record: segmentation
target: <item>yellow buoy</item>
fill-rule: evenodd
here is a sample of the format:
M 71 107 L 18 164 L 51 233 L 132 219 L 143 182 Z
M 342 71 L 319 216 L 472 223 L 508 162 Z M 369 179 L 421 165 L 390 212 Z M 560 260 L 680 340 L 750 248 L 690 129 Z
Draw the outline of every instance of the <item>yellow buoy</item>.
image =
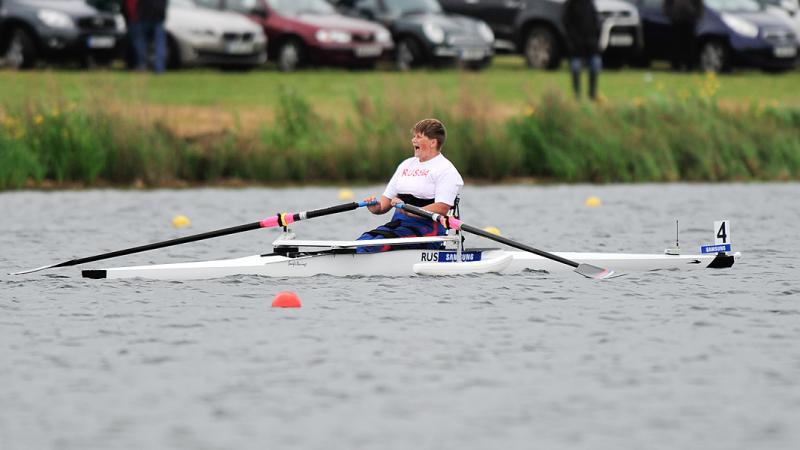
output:
M 493 226 L 488 226 L 482 229 L 485 231 L 499 236 L 501 236 L 501 233 L 499 229 Z
M 346 189 L 341 189 L 338 194 L 338 199 L 343 201 L 352 200 L 354 197 L 353 192 L 349 189 L 344 188 Z
M 176 215 L 172 220 L 172 226 L 175 228 L 183 228 L 188 227 L 191 223 L 188 217 L 187 217 L 183 215 Z
M 602 202 L 599 197 L 591 196 L 586 199 L 585 204 L 588 207 L 598 207 L 602 205 Z

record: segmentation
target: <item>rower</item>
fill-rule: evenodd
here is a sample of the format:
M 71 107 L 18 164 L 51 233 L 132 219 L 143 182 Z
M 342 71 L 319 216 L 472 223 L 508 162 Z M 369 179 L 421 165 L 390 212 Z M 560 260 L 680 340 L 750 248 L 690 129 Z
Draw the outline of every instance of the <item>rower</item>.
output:
M 457 197 L 463 185 L 463 180 L 457 169 L 441 152 L 446 139 L 446 129 L 440 121 L 435 119 L 425 119 L 417 123 L 412 129 L 411 143 L 414 150 L 414 156 L 401 162 L 376 205 L 368 206 L 371 213 L 379 215 L 395 209 L 393 216 L 391 221 L 373 230 L 363 233 L 357 240 L 365 240 L 420 236 L 442 236 L 447 234 L 447 230 L 440 224 L 425 218 L 410 214 L 394 207 L 401 202 L 419 207 L 431 212 L 446 215 L 455 206 Z M 358 247 L 357 253 L 370 253 L 391 250 L 390 246 L 382 247 Z M 410 248 L 441 249 L 441 243 L 433 243 Z M 371 196 L 367 201 L 375 199 Z

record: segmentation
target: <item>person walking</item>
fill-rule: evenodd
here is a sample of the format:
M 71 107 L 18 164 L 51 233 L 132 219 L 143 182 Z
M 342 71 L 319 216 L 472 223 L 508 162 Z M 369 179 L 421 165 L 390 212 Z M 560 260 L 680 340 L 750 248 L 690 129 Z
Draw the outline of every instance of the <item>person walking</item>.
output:
M 567 0 L 564 6 L 562 21 L 566 34 L 567 48 L 570 59 L 570 67 L 573 88 L 576 98 L 580 99 L 580 80 L 583 62 L 589 66 L 589 96 L 592 100 L 596 100 L 598 79 L 602 64 L 599 47 L 600 31 L 599 17 L 593 0 Z
M 166 67 L 166 32 L 164 26 L 168 4 L 168 0 L 134 0 L 135 12 L 133 23 L 134 44 L 136 56 L 136 71 L 147 71 L 149 56 L 149 49 L 151 38 L 154 49 L 153 69 L 155 73 L 163 73 Z
M 694 67 L 697 58 L 696 39 L 696 28 L 702 18 L 704 11 L 704 7 L 703 0 L 665 0 L 663 4 L 663 12 L 671 20 L 673 27 L 673 34 L 675 41 L 672 47 L 672 55 L 671 62 L 673 69 L 691 71 Z
M 411 143 L 414 150 L 414 156 L 400 163 L 377 204 L 368 207 L 369 211 L 377 215 L 384 214 L 390 210 L 395 210 L 391 221 L 373 230 L 363 233 L 357 240 L 364 240 L 445 235 L 447 231 L 442 225 L 429 219 L 412 215 L 394 207 L 400 202 L 409 204 L 446 216 L 453 205 L 464 183 L 462 178 L 455 166 L 441 153 L 446 137 L 446 129 L 438 119 L 424 119 L 413 126 Z M 357 247 L 357 253 L 372 253 L 390 250 L 389 246 Z M 441 242 L 417 246 L 405 246 L 402 248 L 423 248 L 436 249 L 441 247 Z M 374 196 L 365 200 L 375 200 Z

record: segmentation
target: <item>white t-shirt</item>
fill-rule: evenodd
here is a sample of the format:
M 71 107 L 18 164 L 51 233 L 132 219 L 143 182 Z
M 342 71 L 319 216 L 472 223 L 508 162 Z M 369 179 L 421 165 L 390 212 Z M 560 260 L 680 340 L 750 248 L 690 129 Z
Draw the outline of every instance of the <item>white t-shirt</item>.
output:
M 422 163 L 417 157 L 411 157 L 400 164 L 387 186 L 383 195 L 391 200 L 399 194 L 410 194 L 418 198 L 427 199 L 434 199 L 434 202 L 441 202 L 452 206 L 463 184 L 463 179 L 453 164 L 441 154 Z

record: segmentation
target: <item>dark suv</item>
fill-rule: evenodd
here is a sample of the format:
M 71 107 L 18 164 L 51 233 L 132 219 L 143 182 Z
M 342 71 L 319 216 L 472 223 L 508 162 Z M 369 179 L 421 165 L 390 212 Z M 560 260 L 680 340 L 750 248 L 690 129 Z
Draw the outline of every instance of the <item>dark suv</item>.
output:
M 717 72 L 728 71 L 737 66 L 750 66 L 772 71 L 790 70 L 796 66 L 798 51 L 798 38 L 783 18 L 765 11 L 755 0 L 704 0 L 705 10 L 696 32 L 697 46 L 696 60 L 701 70 Z M 647 65 L 652 60 L 669 58 L 673 51 L 673 25 L 663 12 L 663 0 L 635 0 L 643 18 L 646 40 L 646 46 L 643 58 L 643 65 Z
M 523 54 L 529 67 L 544 69 L 556 69 L 565 53 L 565 33 L 561 22 L 564 0 L 439 0 L 444 10 L 487 20 L 497 39 L 495 45 L 498 50 L 505 50 Z M 636 8 L 625 2 L 617 0 L 595 0 L 601 24 L 601 48 L 605 65 L 613 67 L 636 58 L 642 47 L 643 43 L 641 23 Z
M 18 69 L 34 68 L 41 60 L 61 61 L 76 60 L 86 65 L 107 64 L 119 54 L 120 44 L 125 33 L 125 25 L 121 14 L 100 11 L 83 0 L 0 0 L 0 46 L 6 66 Z
M 494 34 L 485 22 L 464 16 L 445 13 L 436 0 L 330 0 L 345 14 L 379 22 L 386 26 L 391 32 L 396 45 L 395 54 L 395 64 L 398 70 L 404 70 L 425 65 L 446 65 L 458 63 L 470 69 L 479 70 L 489 65 L 493 55 Z

